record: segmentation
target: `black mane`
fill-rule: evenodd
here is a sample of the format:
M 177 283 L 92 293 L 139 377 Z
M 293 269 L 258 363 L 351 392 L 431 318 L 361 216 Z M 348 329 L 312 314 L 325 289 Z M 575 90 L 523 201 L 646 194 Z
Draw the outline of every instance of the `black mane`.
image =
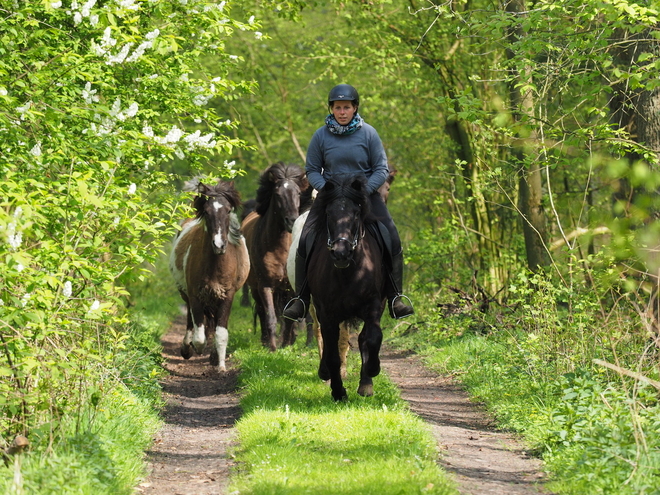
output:
M 327 206 L 343 197 L 361 206 L 361 212 L 360 216 L 364 223 L 371 223 L 376 221 L 371 212 L 371 204 L 367 190 L 367 179 L 362 175 L 351 176 L 350 174 L 337 177 L 333 177 L 328 180 L 322 190 L 318 193 L 317 197 L 312 206 L 315 211 L 320 210 L 316 216 L 317 222 L 313 227 L 315 230 L 325 228 L 326 217 L 325 213 Z

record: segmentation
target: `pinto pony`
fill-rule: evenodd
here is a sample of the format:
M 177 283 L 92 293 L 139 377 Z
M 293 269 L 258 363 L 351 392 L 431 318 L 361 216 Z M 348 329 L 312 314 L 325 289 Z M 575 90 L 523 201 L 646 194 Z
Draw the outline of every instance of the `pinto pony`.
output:
M 261 343 L 272 351 L 277 350 L 277 335 L 278 317 L 281 313 L 284 305 L 293 295 L 293 290 L 287 277 L 286 265 L 288 253 L 291 245 L 291 231 L 296 218 L 310 205 L 312 189 L 306 178 L 304 170 L 300 166 L 279 162 L 272 165 L 260 175 L 256 209 L 246 217 L 242 224 L 250 258 L 250 272 L 247 282 L 251 290 L 261 328 Z M 282 323 L 282 345 L 286 346 L 295 343 L 295 322 L 285 319 Z
M 321 379 L 330 381 L 332 398 L 342 401 L 348 397 L 341 377 L 341 359 L 339 347 L 340 324 L 360 319 L 364 324 L 358 338 L 358 342 L 362 360 L 358 393 L 363 396 L 373 396 L 373 385 L 372 378 L 380 373 L 379 353 L 382 340 L 381 318 L 386 302 L 385 284 L 386 276 L 383 265 L 383 252 L 378 239 L 369 226 L 376 221 L 371 215 L 365 179 L 360 177 L 331 178 L 319 193 L 312 208 L 319 208 L 318 221 L 314 228 L 316 238 L 309 257 L 308 282 L 321 330 L 323 346 L 318 373 Z
M 186 219 L 182 224 L 182 229 L 174 241 L 170 257 L 170 269 L 180 293 L 187 306 L 187 327 L 180 354 L 187 360 L 192 356 L 192 347 L 201 355 L 212 330 L 215 331 L 213 348 L 210 354 L 210 365 L 218 367 L 218 371 L 225 371 L 226 350 L 228 341 L 228 322 L 234 296 L 246 281 L 249 271 L 249 257 L 245 241 L 240 231 L 240 225 L 234 209 L 240 205 L 240 196 L 233 183 L 220 181 L 214 186 L 208 186 L 195 179 L 185 184 L 184 190 L 196 190 L 199 194 L 192 203 L 196 213 L 195 219 Z

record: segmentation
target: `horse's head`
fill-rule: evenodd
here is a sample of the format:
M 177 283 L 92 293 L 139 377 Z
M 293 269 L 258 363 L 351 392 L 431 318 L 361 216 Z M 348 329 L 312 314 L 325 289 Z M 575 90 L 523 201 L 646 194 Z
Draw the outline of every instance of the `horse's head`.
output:
M 349 266 L 353 258 L 354 253 L 365 232 L 364 227 L 364 221 L 369 211 L 370 202 L 366 190 L 366 180 L 362 177 L 350 177 L 337 180 L 332 179 L 328 181 L 319 195 L 319 198 L 325 206 L 327 226 L 327 247 L 331 254 L 336 268 L 345 268 Z
M 308 190 L 309 184 L 305 176 L 304 169 L 296 165 L 286 164 L 279 162 L 268 168 L 260 178 L 260 187 L 257 193 L 257 212 L 261 215 L 265 215 L 271 205 L 274 212 L 281 220 L 286 230 L 291 233 L 294 223 L 300 213 L 301 199 L 302 192 Z
M 227 182 L 219 181 L 215 186 L 209 186 L 200 182 L 197 183 L 196 189 L 199 194 L 195 199 L 193 205 L 197 213 L 197 218 L 202 219 L 204 223 L 204 227 L 211 240 L 213 250 L 216 255 L 224 254 L 229 240 L 231 220 L 231 215 L 234 210 L 240 203 L 240 196 L 238 192 L 234 187 L 233 182 Z

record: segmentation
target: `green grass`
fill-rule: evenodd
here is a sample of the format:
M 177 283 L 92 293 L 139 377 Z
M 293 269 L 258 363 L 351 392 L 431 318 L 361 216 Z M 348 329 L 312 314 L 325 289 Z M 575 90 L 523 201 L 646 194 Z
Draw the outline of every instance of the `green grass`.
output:
M 66 495 L 131 494 L 136 481 L 145 474 L 143 452 L 151 443 L 153 436 L 161 424 L 158 416 L 150 404 L 138 398 L 126 387 L 117 382 L 110 392 L 94 407 L 89 403 L 82 412 L 84 429 L 73 417 L 66 418 L 59 427 L 56 440 L 50 446 L 48 439 L 32 437 L 33 448 L 28 455 L 18 456 L 10 466 L 0 468 L 0 494 L 15 494 Z
M 497 419 L 499 427 L 521 433 L 526 441 L 543 461 L 550 476 L 549 489 L 561 494 L 590 495 L 598 494 L 631 495 L 660 493 L 660 405 L 656 390 L 642 383 L 622 378 L 590 364 L 594 357 L 609 357 L 612 350 L 599 342 L 598 335 L 608 331 L 603 327 L 588 329 L 592 336 L 590 346 L 571 345 L 591 335 L 584 330 L 579 334 L 569 326 L 550 328 L 542 332 L 528 332 L 509 324 L 506 318 L 496 325 L 486 322 L 484 316 L 464 314 L 453 317 L 434 317 L 430 308 L 425 315 L 398 327 L 388 338 L 389 345 L 414 350 L 422 355 L 426 365 L 439 373 L 452 375 L 461 381 L 474 400 L 484 403 Z M 627 344 L 626 353 L 621 350 L 621 359 L 634 364 L 636 353 L 642 354 L 644 348 Z M 561 342 L 560 353 L 555 351 L 556 342 Z
M 303 347 L 303 335 L 295 346 L 270 353 L 259 345 L 255 336 L 234 353 L 240 362 L 243 415 L 237 425 L 238 444 L 233 453 L 238 466 L 232 478 L 230 492 L 237 491 L 243 494 L 414 494 L 418 493 L 451 494 L 457 493 L 454 486 L 436 464 L 438 453 L 435 441 L 427 425 L 410 411 L 395 387 L 384 373 L 374 379 L 375 396 L 367 398 L 357 395 L 360 360 L 358 353 L 349 354 L 348 378 L 345 382 L 349 397 L 347 401 L 337 403 L 331 398 L 329 386 L 317 378 L 318 356 L 316 349 Z M 242 308 L 234 313 L 239 320 Z

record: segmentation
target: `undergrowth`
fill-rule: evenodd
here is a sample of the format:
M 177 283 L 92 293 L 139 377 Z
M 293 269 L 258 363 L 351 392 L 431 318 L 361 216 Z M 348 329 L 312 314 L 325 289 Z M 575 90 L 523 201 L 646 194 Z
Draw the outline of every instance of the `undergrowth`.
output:
M 513 287 L 506 305 L 492 305 L 485 313 L 461 300 L 442 293 L 433 298 L 417 296 L 417 319 L 396 326 L 388 338 L 388 344 L 420 352 L 429 366 L 441 373 L 451 374 L 461 381 L 476 401 L 482 402 L 495 415 L 501 428 L 520 432 L 536 454 L 544 460 L 552 491 L 564 494 L 651 494 L 660 491 L 660 408 L 657 389 L 648 383 L 657 377 L 657 351 L 643 317 L 628 297 L 617 297 L 610 291 L 584 290 L 584 286 L 567 287 L 540 276 L 521 275 Z M 637 379 L 629 378 L 631 372 L 636 373 Z M 623 371 L 614 373 L 612 367 Z

